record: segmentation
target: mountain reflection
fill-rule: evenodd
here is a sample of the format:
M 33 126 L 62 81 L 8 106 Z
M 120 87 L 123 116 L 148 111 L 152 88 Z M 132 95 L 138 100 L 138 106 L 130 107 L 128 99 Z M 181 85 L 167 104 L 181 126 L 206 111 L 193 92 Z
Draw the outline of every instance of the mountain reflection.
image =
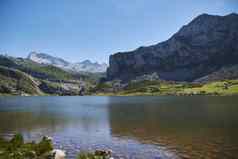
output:
M 237 105 L 238 100 L 233 97 L 28 97 L 9 97 L 5 98 L 0 98 L 0 134 L 5 135 L 21 132 L 29 139 L 36 139 L 45 135 L 53 136 L 56 147 L 61 146 L 71 154 L 70 158 L 74 157 L 78 150 L 111 149 L 124 158 L 152 158 L 159 157 L 164 159 L 171 158 L 215 158 L 235 158 L 238 147 L 238 119 L 237 115 L 238 109 Z
M 80 132 L 90 134 L 100 129 L 105 130 L 109 130 L 107 122 L 107 112 L 106 107 L 99 108 L 95 107 L 96 105 L 92 103 L 88 103 L 84 100 L 77 100 L 77 98 L 64 99 L 55 97 L 45 97 L 43 101 L 41 98 L 43 97 L 20 98 L 0 99 L 0 133 L 3 134 L 21 132 L 33 132 L 38 131 L 41 135 L 48 134 L 48 135 L 52 134 L 65 131 L 67 129 L 74 128 L 75 133 Z
M 110 98 L 111 102 L 109 109 L 109 117 L 112 135 L 115 136 L 125 138 L 132 138 L 144 143 L 158 145 L 170 150 L 181 157 L 198 158 L 226 158 L 235 157 L 238 149 L 238 140 L 237 136 L 238 132 L 237 104 L 232 97 L 228 97 L 220 99 L 216 97 L 192 97 L 188 98 L 184 97 L 171 98 L 167 97 L 161 98 L 151 98 L 147 99 L 133 97 L 129 97 L 130 100 L 135 102 L 129 103 L 123 100 L 119 102 L 115 102 L 116 98 Z
M 61 118 L 58 119 L 52 118 L 52 114 L 46 113 L 39 114 L 35 114 L 31 112 L 0 112 L 0 119 L 1 123 L 0 128 L 0 133 L 12 132 L 13 134 L 14 132 L 31 131 L 37 129 L 42 129 L 42 128 L 53 131 L 53 132 L 56 131 L 58 125 L 64 125 L 67 120 Z

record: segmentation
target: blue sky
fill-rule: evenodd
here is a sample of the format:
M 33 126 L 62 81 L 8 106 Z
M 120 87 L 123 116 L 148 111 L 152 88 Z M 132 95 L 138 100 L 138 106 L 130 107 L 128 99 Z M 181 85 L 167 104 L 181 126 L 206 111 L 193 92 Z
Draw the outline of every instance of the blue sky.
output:
M 75 62 L 89 59 L 93 61 L 108 62 L 109 55 L 120 51 L 126 51 L 133 50 L 141 46 L 145 46 L 158 43 L 167 39 L 183 25 L 186 24 L 195 17 L 203 13 L 223 15 L 233 12 L 238 13 L 238 0 L 146 0 L 0 0 L 0 52 L 15 56 L 26 57 L 30 51 L 35 51 L 47 53 L 56 56 L 61 57 L 69 61 Z

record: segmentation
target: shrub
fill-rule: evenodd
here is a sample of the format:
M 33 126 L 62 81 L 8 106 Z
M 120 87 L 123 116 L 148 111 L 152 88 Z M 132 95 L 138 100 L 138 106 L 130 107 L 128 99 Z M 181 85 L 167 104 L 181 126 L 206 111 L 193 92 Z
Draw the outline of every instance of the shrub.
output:
M 52 158 L 51 152 L 53 149 L 53 145 L 51 141 L 46 137 L 45 137 L 38 143 L 33 142 L 31 143 L 24 143 L 24 140 L 22 135 L 20 134 L 16 134 L 10 141 L 3 139 L 0 138 L 0 159 L 48 159 Z
M 111 157 L 111 151 L 97 150 L 93 153 L 85 153 L 83 152 L 78 155 L 77 159 L 110 159 Z

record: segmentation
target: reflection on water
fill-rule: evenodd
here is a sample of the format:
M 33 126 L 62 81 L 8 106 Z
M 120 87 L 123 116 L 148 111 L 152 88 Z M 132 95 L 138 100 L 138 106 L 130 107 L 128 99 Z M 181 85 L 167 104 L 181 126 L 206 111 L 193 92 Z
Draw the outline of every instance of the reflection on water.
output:
M 181 157 L 194 158 L 238 158 L 238 115 L 237 117 L 238 109 L 237 101 L 232 97 L 164 97 L 161 99 L 156 98 L 142 99 L 138 99 L 134 98 L 134 102 L 126 106 L 120 102 L 115 104 L 109 108 L 110 112 L 110 120 L 112 132 L 115 136 L 133 138 L 144 143 L 153 144 L 166 147 L 167 148 Z
M 238 100 L 234 97 L 0 97 L 0 134 L 7 135 L 21 131 L 28 140 L 38 139 L 44 135 L 49 135 L 53 137 L 56 147 L 62 147 L 67 150 L 69 158 L 75 157 L 75 153 L 81 150 L 106 149 L 112 149 L 119 156 L 127 158 L 160 158 L 164 159 L 169 158 L 207 158 L 211 159 L 222 158 L 238 158 L 238 115 Z

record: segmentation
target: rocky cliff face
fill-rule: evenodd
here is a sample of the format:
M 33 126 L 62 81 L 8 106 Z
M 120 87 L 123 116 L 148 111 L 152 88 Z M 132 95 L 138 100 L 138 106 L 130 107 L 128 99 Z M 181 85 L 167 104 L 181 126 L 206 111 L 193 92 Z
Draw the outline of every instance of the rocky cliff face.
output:
M 140 76 L 144 74 L 150 74 L 156 72 L 162 79 L 180 81 L 192 81 L 207 75 L 218 70 L 223 67 L 235 64 L 238 64 L 238 14 L 233 13 L 226 16 L 215 16 L 204 14 L 200 15 L 187 25 L 184 26 L 167 41 L 148 47 L 140 47 L 134 51 L 122 53 L 117 53 L 110 56 L 110 65 L 107 71 L 108 80 L 117 79 L 126 80 L 133 79 L 137 76 Z

